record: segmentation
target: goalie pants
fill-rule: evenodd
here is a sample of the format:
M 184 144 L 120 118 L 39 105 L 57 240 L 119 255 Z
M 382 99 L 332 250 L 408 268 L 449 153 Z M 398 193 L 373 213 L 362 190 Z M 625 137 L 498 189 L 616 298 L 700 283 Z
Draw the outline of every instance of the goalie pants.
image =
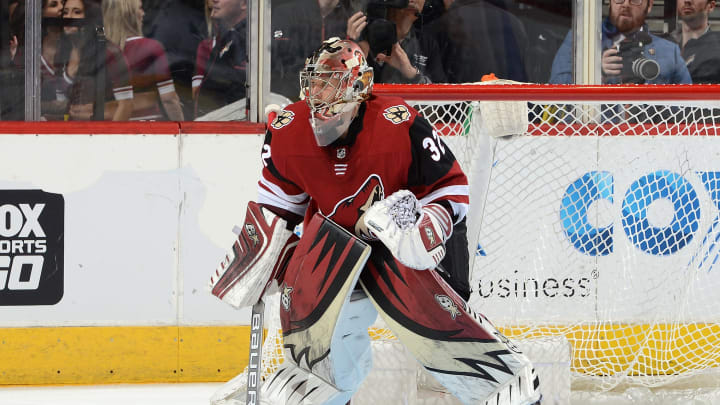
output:
M 331 342 L 332 361 L 335 372 L 335 378 L 336 386 L 341 392 L 324 404 L 326 405 L 345 405 L 358 389 L 372 368 L 372 354 L 368 329 L 374 322 L 377 317 L 377 311 L 369 298 L 360 290 L 354 290 L 349 302 L 344 305 L 339 317 Z
M 469 273 L 469 254 L 468 247 L 466 218 L 455 225 L 452 235 L 445 244 L 447 252 L 440 264 L 440 269 L 439 273 L 444 280 L 449 284 L 458 295 L 466 301 L 468 301 L 470 296 Z

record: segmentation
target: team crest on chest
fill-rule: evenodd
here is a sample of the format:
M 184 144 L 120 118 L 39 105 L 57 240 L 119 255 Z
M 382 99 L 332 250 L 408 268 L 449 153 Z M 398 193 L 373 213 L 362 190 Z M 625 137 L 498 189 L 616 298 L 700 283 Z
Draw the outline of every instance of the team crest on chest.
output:
M 293 112 L 285 110 L 281 110 L 271 124 L 272 129 L 279 129 L 286 126 L 291 123 L 294 118 L 295 114 Z
M 403 105 L 396 105 L 388 108 L 384 110 L 383 115 L 386 119 L 396 125 L 409 120 L 410 118 L 410 113 L 407 107 Z
M 382 200 L 385 196 L 384 188 L 380 176 L 376 174 L 371 174 L 353 195 L 344 198 L 336 205 L 331 213 L 327 217 L 331 219 L 355 223 L 354 233 L 362 239 L 367 240 L 376 240 L 366 227 L 363 218 L 367 210 L 376 202 Z M 340 175 L 339 170 L 336 166 L 336 174 Z M 343 175 L 346 168 L 343 168 Z

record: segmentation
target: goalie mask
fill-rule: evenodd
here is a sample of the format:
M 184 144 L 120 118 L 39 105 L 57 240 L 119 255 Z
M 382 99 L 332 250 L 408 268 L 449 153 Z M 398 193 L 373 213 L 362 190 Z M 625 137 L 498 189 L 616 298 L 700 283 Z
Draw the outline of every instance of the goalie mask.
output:
M 357 44 L 349 40 L 343 40 L 336 37 L 324 41 L 321 47 L 307 60 L 304 68 L 300 73 L 301 97 L 305 99 L 311 113 L 310 122 L 318 145 L 322 147 L 329 145 L 339 138 L 346 132 L 356 113 L 361 102 L 369 98 L 373 83 L 373 70 L 368 65 L 363 52 Z

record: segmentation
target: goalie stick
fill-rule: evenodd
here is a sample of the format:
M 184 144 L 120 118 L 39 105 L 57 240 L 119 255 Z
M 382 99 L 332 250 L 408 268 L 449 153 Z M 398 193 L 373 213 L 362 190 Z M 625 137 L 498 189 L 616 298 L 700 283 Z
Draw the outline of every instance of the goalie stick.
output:
M 260 388 L 262 357 L 263 326 L 264 322 L 264 312 L 265 304 L 261 297 L 252 307 L 249 357 L 247 379 L 247 390 L 246 405 L 256 405 L 260 403 Z
M 252 307 L 249 356 L 248 363 L 247 390 L 246 405 L 255 405 L 260 403 L 260 387 L 262 358 L 264 314 L 265 304 L 262 297 Z M 268 117 L 268 123 L 272 122 L 281 108 L 274 103 L 265 107 L 265 112 Z

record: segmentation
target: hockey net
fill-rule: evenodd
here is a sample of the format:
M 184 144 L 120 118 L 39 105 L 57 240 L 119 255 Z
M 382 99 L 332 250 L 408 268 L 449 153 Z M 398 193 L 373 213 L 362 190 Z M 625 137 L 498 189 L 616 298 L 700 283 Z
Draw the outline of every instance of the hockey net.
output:
M 606 392 L 622 385 L 657 388 L 701 376 L 715 375 L 720 366 L 720 175 L 720 86 L 555 86 L 492 83 L 484 85 L 377 86 L 375 93 L 401 95 L 435 126 L 455 154 L 471 183 L 471 206 L 468 218 L 468 238 L 471 249 L 471 307 L 491 319 L 507 336 L 519 342 L 557 338 L 568 344 L 567 363 L 573 387 Z M 282 341 L 271 312 L 263 355 L 266 375 L 282 360 Z M 374 348 L 391 347 L 388 353 L 399 353 L 392 334 L 381 326 L 372 330 Z M 563 357 L 561 344 L 558 353 L 544 353 L 552 357 Z

